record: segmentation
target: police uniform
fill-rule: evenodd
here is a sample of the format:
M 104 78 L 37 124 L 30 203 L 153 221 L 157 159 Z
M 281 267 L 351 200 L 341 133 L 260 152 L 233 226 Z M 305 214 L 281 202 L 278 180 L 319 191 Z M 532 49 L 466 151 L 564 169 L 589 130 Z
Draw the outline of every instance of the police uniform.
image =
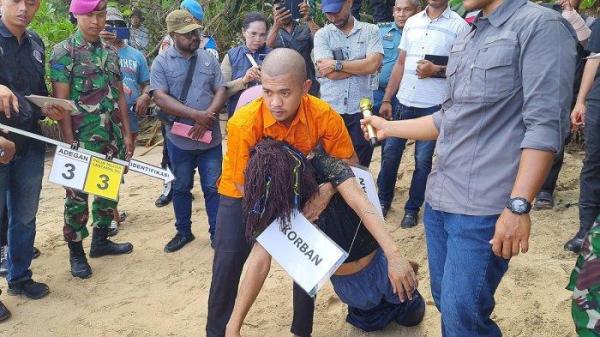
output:
M 32 274 L 30 269 L 35 235 L 36 219 L 44 169 L 44 144 L 26 137 L 9 134 L 5 136 L 15 143 L 17 152 L 11 163 L 0 165 L 0 205 L 4 205 L 8 201 L 6 209 L 10 219 L 8 227 L 8 269 L 7 280 L 10 287 L 31 279 Z M 42 116 L 40 109 L 29 102 L 24 96 L 33 94 L 44 96 L 48 94 L 45 82 L 44 45 L 39 36 L 33 31 L 25 31 L 20 42 L 0 20 L 0 84 L 9 88 L 18 99 L 19 112 L 13 112 L 10 119 L 6 118 L 4 113 L 0 111 L 0 122 L 37 134 L 42 134 L 38 123 Z M 0 208 L 0 219 L 4 212 Z
M 395 22 L 386 22 L 382 23 L 378 23 L 379 33 L 381 37 L 384 50 L 384 56 L 379 78 L 379 88 L 374 91 L 374 111 L 378 112 L 380 108 L 381 104 L 393 67 L 397 60 L 399 53 L 398 45 L 399 46 L 402 34 L 402 29 L 395 24 Z M 397 97 L 394 96 L 392 99 L 392 110 L 395 115 L 398 105 Z

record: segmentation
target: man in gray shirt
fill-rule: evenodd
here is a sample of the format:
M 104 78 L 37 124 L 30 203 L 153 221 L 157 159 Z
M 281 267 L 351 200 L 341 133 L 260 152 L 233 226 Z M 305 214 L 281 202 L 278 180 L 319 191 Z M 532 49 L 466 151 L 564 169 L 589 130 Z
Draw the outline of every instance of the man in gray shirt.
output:
M 369 167 L 373 150 L 367 141 L 363 139 L 360 124 L 361 115 L 359 104 L 360 99 L 364 97 L 372 99 L 373 90 L 378 89 L 378 79 L 377 75 L 383 59 L 383 48 L 378 27 L 372 24 L 360 22 L 351 16 L 350 11 L 352 4 L 352 0 L 322 0 L 321 9 L 331 23 L 316 32 L 314 39 L 314 56 L 319 77 L 321 99 L 332 105 L 342 117 L 350 135 L 361 165 Z
M 208 217 L 211 242 L 213 243 L 219 198 L 216 183 L 221 173 L 222 156 L 221 133 L 217 117 L 226 100 L 225 83 L 217 59 L 207 51 L 199 48 L 201 26 L 197 24 L 189 12 L 182 10 L 175 10 L 166 17 L 167 29 L 174 41 L 173 45 L 155 59 L 151 68 L 150 91 L 156 104 L 166 113 L 175 117 L 174 126 L 166 126 L 166 143 L 172 168 L 176 179 L 173 183 L 173 206 L 176 218 L 177 235 L 165 246 L 165 252 L 175 252 L 194 239 L 191 229 L 191 214 L 192 198 L 191 191 L 193 184 L 194 170 L 198 169 Z M 185 128 L 190 128 L 189 132 L 175 132 L 176 127 L 181 125 Z M 188 79 L 188 70 L 193 66 L 194 71 Z M 189 90 L 185 90 L 186 82 L 191 80 L 188 84 Z
M 379 139 L 391 136 L 418 140 L 437 139 L 435 164 L 428 180 L 426 193 L 425 224 L 429 265 L 433 298 L 442 315 L 442 336 L 501 336 L 500 328 L 489 318 L 494 306 L 494 293 L 508 267 L 509 258 L 527 250 L 531 224 L 529 214 L 531 203 L 543 182 L 568 130 L 568 116 L 571 100 L 576 58 L 576 41 L 568 23 L 555 12 L 524 0 L 471 0 L 464 3 L 467 10 L 482 9 L 472 27 L 459 36 L 452 47 L 446 72 L 448 96 L 439 113 L 417 119 L 391 122 L 375 117 L 362 120 L 376 128 Z

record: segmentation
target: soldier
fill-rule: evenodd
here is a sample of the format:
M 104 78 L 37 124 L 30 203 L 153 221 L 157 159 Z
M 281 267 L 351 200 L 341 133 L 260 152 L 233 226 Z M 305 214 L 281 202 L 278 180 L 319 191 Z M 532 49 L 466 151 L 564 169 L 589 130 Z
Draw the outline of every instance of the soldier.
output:
M 70 10 L 77 19 L 78 30 L 70 37 L 55 46 L 51 60 L 51 80 L 56 98 L 72 99 L 76 104 L 79 110 L 71 114 L 71 118 L 65 118 L 60 124 L 64 140 L 69 143 L 77 142 L 86 149 L 127 160 L 131 158 L 134 149 L 131 137 L 118 55 L 115 50 L 103 46 L 99 34 L 105 28 L 106 14 L 106 0 L 72 0 Z M 73 276 L 81 278 L 89 278 L 92 272 L 83 250 L 82 240 L 89 235 L 86 226 L 88 218 L 88 194 L 67 188 L 64 217 L 64 236 L 69 245 L 71 270 Z M 90 254 L 92 258 L 108 255 L 128 254 L 134 248 L 130 243 L 116 244 L 107 239 L 108 231 L 117 202 L 95 196 L 92 205 L 93 233 Z

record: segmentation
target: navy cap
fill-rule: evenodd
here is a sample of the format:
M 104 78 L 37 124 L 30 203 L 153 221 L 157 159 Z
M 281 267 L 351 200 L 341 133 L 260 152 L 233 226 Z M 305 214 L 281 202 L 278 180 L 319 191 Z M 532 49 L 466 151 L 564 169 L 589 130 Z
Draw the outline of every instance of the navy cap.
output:
M 322 11 L 325 13 L 336 13 L 340 12 L 343 6 L 346 2 L 346 0 L 322 0 L 321 7 Z

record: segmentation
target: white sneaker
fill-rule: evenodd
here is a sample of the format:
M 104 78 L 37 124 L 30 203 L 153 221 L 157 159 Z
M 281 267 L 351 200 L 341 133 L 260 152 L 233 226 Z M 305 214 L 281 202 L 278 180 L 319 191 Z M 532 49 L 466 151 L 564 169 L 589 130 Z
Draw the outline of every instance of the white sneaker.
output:
M 8 273 L 8 264 L 7 260 L 8 248 L 6 245 L 0 247 L 0 276 L 3 277 Z

